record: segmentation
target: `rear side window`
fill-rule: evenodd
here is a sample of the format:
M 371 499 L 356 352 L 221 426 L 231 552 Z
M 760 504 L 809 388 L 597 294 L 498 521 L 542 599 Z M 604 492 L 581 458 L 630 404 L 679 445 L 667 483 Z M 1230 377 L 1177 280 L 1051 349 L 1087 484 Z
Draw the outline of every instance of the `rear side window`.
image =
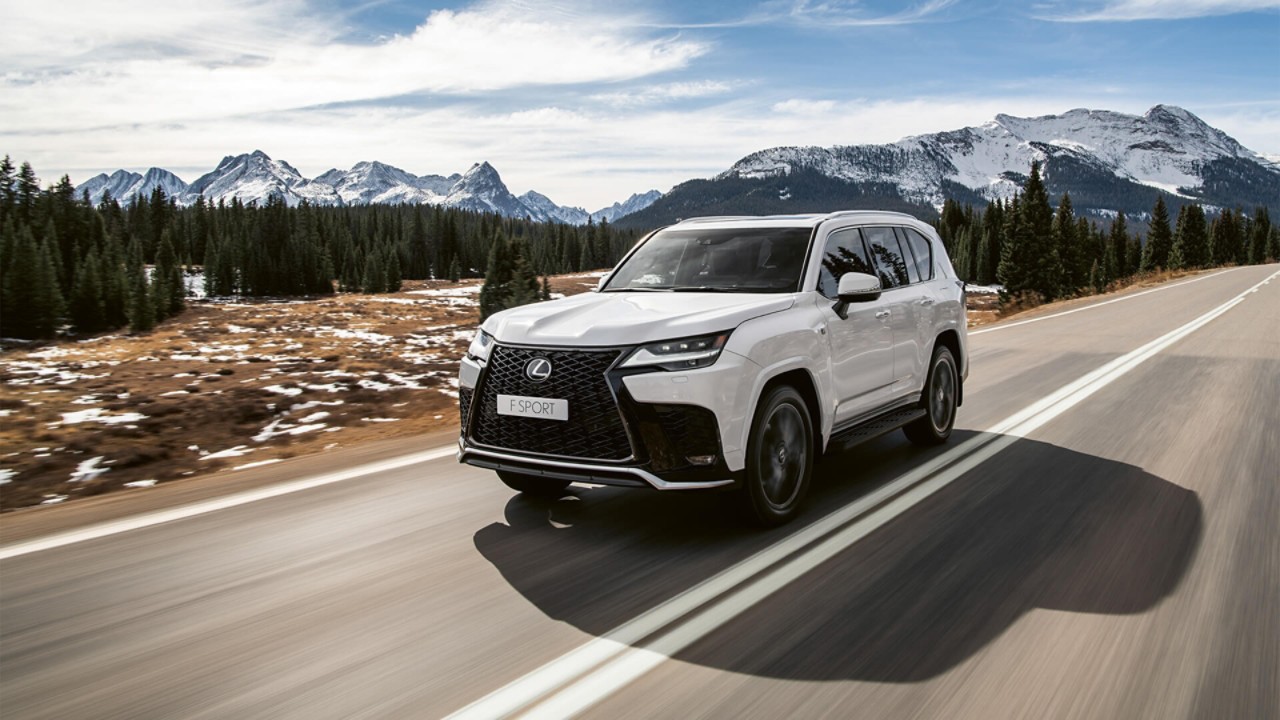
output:
M 834 231 L 828 236 L 823 252 L 817 288 L 818 292 L 830 299 L 835 299 L 837 295 L 839 278 L 847 273 L 854 272 L 875 275 L 875 271 L 865 248 L 859 231 L 855 228 Z
M 907 259 L 903 255 L 897 238 L 891 227 L 871 227 L 862 229 L 877 269 L 877 274 L 884 288 L 889 288 L 907 285 L 911 282 Z
M 899 228 L 899 232 L 904 236 L 913 256 L 917 272 L 921 280 L 931 280 L 934 274 L 933 270 L 934 266 L 932 248 L 932 243 L 916 230 L 909 228 Z

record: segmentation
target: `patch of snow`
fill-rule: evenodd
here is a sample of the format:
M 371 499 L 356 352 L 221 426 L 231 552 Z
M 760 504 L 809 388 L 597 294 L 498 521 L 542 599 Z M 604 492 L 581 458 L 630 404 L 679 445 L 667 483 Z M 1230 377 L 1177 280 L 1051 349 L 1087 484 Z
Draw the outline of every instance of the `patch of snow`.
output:
M 135 488 L 147 488 L 155 486 L 158 481 L 154 479 L 147 479 L 124 483 L 124 487 Z
M 5 468 L 0 468 L 0 485 L 7 484 L 17 475 L 17 472 L 13 470 Z
M 215 459 L 237 457 L 242 456 L 254 450 L 244 445 L 238 445 L 218 452 L 202 455 L 201 460 Z
M 263 390 L 288 396 L 290 397 L 299 395 L 303 392 L 303 388 L 287 388 L 280 385 L 273 385 L 262 388 Z
M 39 504 L 44 505 L 50 505 L 60 503 L 68 499 L 69 496 L 65 495 L 54 495 L 48 497 Z
M 400 420 L 399 418 L 383 418 L 379 417 L 373 418 L 365 417 L 360 420 L 367 422 L 379 423 L 383 423 L 396 422 Z
M 111 468 L 101 467 L 97 464 L 104 459 L 104 456 L 97 456 L 78 463 L 76 470 L 70 475 L 70 482 L 83 482 L 91 480 L 104 473 L 109 471 Z
M 91 408 L 86 410 L 60 414 L 63 418 L 60 424 L 78 424 L 88 422 L 93 422 L 111 425 L 129 423 L 135 423 L 148 417 L 140 413 L 133 412 L 116 415 L 105 412 L 102 408 Z

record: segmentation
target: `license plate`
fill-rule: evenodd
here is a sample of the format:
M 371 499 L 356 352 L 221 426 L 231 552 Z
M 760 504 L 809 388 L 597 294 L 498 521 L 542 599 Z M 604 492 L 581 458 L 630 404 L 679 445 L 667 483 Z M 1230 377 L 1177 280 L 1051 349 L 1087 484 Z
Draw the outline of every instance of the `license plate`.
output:
M 498 394 L 496 411 L 501 415 L 537 418 L 564 421 L 569 420 L 567 399 L 556 399 L 506 395 Z

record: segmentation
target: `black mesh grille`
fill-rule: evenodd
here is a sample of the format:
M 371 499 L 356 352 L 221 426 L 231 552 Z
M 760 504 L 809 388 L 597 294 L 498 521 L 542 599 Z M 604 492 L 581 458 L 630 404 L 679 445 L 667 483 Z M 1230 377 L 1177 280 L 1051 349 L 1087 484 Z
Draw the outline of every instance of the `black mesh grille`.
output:
M 718 428 L 715 416 L 711 411 L 700 407 L 676 405 L 658 405 L 653 408 L 672 446 L 685 456 L 708 455 L 717 455 L 719 451 Z
M 622 461 L 632 457 L 632 449 L 615 400 L 604 375 L 619 356 L 619 351 L 561 351 L 498 346 L 493 349 L 485 375 L 475 398 L 473 439 L 480 444 L 519 451 L 579 458 Z M 566 399 L 569 405 L 569 421 L 560 421 L 499 415 L 496 411 L 497 394 Z M 525 367 L 533 357 L 544 357 L 552 363 L 551 377 L 540 383 L 526 378 Z
M 465 433 L 474 389 L 465 387 L 459 387 L 459 404 L 460 426 L 464 434 Z

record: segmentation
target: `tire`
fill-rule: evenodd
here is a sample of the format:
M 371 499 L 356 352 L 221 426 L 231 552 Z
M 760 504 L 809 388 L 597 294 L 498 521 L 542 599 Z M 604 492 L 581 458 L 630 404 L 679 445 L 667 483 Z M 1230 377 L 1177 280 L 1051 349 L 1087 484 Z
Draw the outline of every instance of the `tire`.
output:
M 770 527 L 784 524 L 797 516 L 808 491 L 816 454 L 811 416 L 803 398 L 792 386 L 782 385 L 773 388 L 761 398 L 756 411 L 748 441 L 744 487 L 738 491 L 739 502 L 748 519 L 762 526 Z
M 497 470 L 497 474 L 504 484 L 513 489 L 530 496 L 555 499 L 561 497 L 570 483 L 569 481 L 527 475 L 509 471 Z
M 954 358 L 950 350 L 944 346 L 937 346 L 934 351 L 920 406 L 926 411 L 926 416 L 904 426 L 904 433 L 911 442 L 923 446 L 932 446 L 945 443 L 951 435 L 957 410 L 957 402 L 961 383 Z

